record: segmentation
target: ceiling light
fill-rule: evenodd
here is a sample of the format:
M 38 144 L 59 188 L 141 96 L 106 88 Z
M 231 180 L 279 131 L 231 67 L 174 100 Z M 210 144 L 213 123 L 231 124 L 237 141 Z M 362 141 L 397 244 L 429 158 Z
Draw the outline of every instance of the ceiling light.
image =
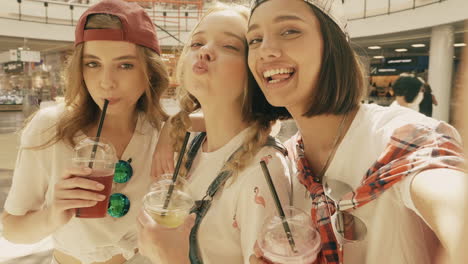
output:
M 382 56 L 375 56 L 372 58 L 377 59 L 383 59 L 386 57 Z
M 381 47 L 379 46 L 369 46 L 368 49 L 375 50 L 381 49 Z
M 426 47 L 426 45 L 424 44 L 412 44 L 411 46 L 415 48 L 419 48 Z
M 455 42 L 454 47 L 464 47 L 467 45 L 464 43 L 456 43 Z
M 399 48 L 401 49 L 395 49 L 396 52 L 407 52 L 408 50 L 404 48 Z

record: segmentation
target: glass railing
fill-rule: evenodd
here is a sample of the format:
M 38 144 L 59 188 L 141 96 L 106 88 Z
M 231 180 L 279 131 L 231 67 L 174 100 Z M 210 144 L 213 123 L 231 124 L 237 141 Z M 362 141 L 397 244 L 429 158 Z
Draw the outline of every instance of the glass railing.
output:
M 51 24 L 66 25 L 74 26 L 81 14 L 92 4 L 100 0 L 2 0 L 0 6 L 0 18 L 4 18 L 25 21 Z M 189 0 L 180 1 L 174 0 L 159 0 L 161 1 L 142 3 L 148 13 L 155 21 L 157 25 L 170 31 L 189 31 L 196 20 L 200 17 L 201 13 L 215 1 Z M 349 20 L 355 20 L 395 13 L 441 3 L 450 0 L 344 0 L 345 10 L 347 16 Z M 232 2 L 244 3 L 246 0 L 232 0 Z
M 0 4 L 0 18 L 57 25 L 63 25 L 74 26 L 81 15 L 89 6 L 100 0 L 30 0 L 2 0 Z M 203 5 L 203 0 L 163 1 L 155 2 L 140 3 L 157 24 L 169 30 L 175 30 L 188 31 L 190 24 L 195 22 L 188 23 L 191 20 L 197 20 L 201 16 Z
M 0 18 L 17 20 L 22 21 L 61 25 L 75 25 L 79 17 L 89 6 L 87 1 L 74 0 L 68 1 L 48 1 L 26 0 L 4 0 L 0 5 Z

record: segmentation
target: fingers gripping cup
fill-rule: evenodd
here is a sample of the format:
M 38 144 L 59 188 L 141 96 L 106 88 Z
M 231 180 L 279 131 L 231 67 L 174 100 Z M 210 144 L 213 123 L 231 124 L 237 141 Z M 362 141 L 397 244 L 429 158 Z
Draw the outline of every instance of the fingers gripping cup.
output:
M 105 186 L 103 190 L 99 191 L 93 191 L 106 196 L 105 200 L 97 202 L 97 204 L 91 207 L 79 208 L 76 209 L 76 217 L 87 218 L 101 218 L 106 216 L 109 198 L 112 187 L 115 165 L 117 161 L 115 149 L 111 143 L 102 138 L 86 138 L 79 142 L 74 149 L 74 156 L 72 159 L 72 166 L 75 168 L 92 168 L 92 173 L 87 176 L 76 176 L 89 179 L 100 183 Z
M 315 261 L 321 247 L 321 242 L 319 234 L 312 225 L 310 218 L 306 213 L 293 207 L 284 207 L 285 216 L 284 220 L 277 215 L 273 215 L 266 218 L 265 224 L 259 234 L 258 245 L 263 253 L 263 258 L 268 261 L 274 263 L 303 264 L 310 264 Z M 294 238 L 296 252 L 293 251 L 289 244 L 288 238 L 285 233 L 283 225 L 285 219 L 288 223 L 291 233 Z
M 166 209 L 165 206 L 165 202 L 167 195 L 168 189 L 161 185 L 157 188 L 145 195 L 144 200 L 144 208 L 147 213 L 159 224 L 168 228 L 175 228 L 183 224 L 185 220 L 189 214 L 190 210 L 193 206 L 194 202 L 190 195 L 186 192 L 183 191 L 176 188 L 174 189 L 169 203 Z

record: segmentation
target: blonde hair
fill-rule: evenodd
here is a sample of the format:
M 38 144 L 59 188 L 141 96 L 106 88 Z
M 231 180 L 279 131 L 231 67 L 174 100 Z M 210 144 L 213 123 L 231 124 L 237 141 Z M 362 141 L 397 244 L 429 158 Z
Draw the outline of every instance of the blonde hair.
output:
M 248 165 L 261 148 L 266 142 L 272 126 L 273 122 L 277 118 L 273 118 L 267 113 L 255 113 L 252 109 L 251 104 L 253 100 L 251 97 L 250 87 L 246 86 L 244 90 L 244 97 L 241 115 L 244 121 L 248 123 L 250 127 L 243 145 L 242 149 L 236 153 L 232 160 L 223 168 L 226 170 L 231 170 L 234 172 L 233 177 Z M 171 134 L 174 144 L 174 149 L 179 150 L 181 149 L 182 144 L 185 133 L 191 126 L 189 115 L 202 107 L 196 98 L 185 89 L 183 81 L 183 69 L 185 57 L 191 44 L 188 42 L 184 47 L 177 66 L 177 79 L 180 85 L 177 89 L 177 94 L 181 111 L 171 118 L 172 130 Z M 207 16 L 216 12 L 227 11 L 234 11 L 247 20 L 249 16 L 249 9 L 243 6 L 234 4 L 229 5 L 218 3 L 215 7 L 209 10 L 200 20 L 191 32 L 191 36 Z M 187 172 L 185 166 L 181 166 L 179 174 L 186 177 Z M 256 84 L 249 70 L 249 85 L 256 85 Z M 184 165 L 187 158 L 188 157 L 184 157 Z
M 83 44 L 78 44 L 73 53 L 68 60 L 64 75 L 66 88 L 65 100 L 66 108 L 65 112 L 56 125 L 56 133 L 49 141 L 38 147 L 47 147 L 61 140 L 72 146 L 75 146 L 74 138 L 77 132 L 83 128 L 86 128 L 98 121 L 100 110 L 90 95 L 84 82 L 82 68 Z M 145 114 L 147 119 L 153 127 L 160 129 L 162 121 L 167 120 L 168 116 L 164 111 L 159 103 L 162 95 L 169 85 L 169 77 L 165 66 L 159 55 L 149 48 L 137 45 L 137 54 L 138 58 L 144 65 L 143 69 L 148 85 L 143 94 L 138 100 L 136 107 L 137 111 Z M 97 14 L 89 17 L 85 29 L 97 28 L 104 29 L 102 28 L 119 29 L 122 27 L 118 17 L 107 14 Z

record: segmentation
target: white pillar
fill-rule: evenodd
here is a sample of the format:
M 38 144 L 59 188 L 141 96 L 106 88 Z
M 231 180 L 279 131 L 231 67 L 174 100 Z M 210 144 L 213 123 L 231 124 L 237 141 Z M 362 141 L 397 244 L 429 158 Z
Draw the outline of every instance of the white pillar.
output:
M 433 111 L 433 117 L 448 122 L 449 120 L 449 116 L 451 103 L 452 77 L 453 70 L 454 40 L 454 28 L 450 25 L 440 25 L 432 28 L 429 59 L 429 73 L 428 82 L 431 86 L 434 94 L 439 104 L 438 106 L 434 106 Z

